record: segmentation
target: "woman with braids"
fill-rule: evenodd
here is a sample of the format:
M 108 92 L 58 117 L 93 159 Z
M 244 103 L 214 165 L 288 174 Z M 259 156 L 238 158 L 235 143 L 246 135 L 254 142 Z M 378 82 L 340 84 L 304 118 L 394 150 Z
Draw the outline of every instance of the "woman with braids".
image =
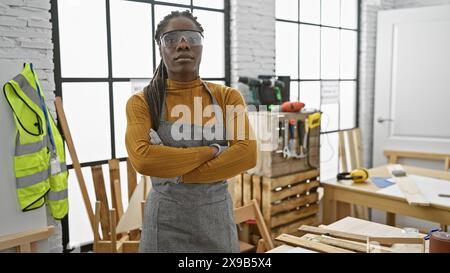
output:
M 180 12 L 176 11 L 168 15 L 158 24 L 155 36 L 162 59 L 149 85 L 129 99 L 126 106 L 127 118 L 126 145 L 129 157 L 136 170 L 143 175 L 151 176 L 152 188 L 147 200 L 144 215 L 140 246 L 140 252 L 239 252 L 236 226 L 234 222 L 232 201 L 227 189 L 227 179 L 255 166 L 256 162 L 256 144 L 249 126 L 244 101 L 239 91 L 229 87 L 202 81 L 198 74 L 202 55 L 203 28 L 189 11 Z M 194 112 L 208 108 L 213 109 L 208 117 L 194 118 Z M 176 110 L 179 105 L 189 108 L 190 112 L 183 112 L 181 124 Z M 245 110 L 232 112 L 227 117 L 227 105 Z M 244 121 L 243 134 L 239 136 L 239 121 Z

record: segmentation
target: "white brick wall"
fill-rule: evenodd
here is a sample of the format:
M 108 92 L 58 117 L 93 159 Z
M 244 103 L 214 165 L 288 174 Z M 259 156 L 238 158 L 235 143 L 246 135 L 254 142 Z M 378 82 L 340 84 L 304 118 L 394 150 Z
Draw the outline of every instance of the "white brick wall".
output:
M 379 10 L 402 8 L 408 8 L 435 5 L 450 4 L 450 0 L 362 0 L 361 22 L 361 46 L 359 54 L 360 56 L 360 95 L 359 100 L 360 106 L 359 119 L 362 136 L 362 145 L 364 153 L 363 161 L 367 167 L 372 165 L 373 124 L 374 98 L 375 67 L 376 47 L 377 14 Z
M 2 0 L 0 4 L 0 61 L 32 62 L 38 75 L 45 94 L 46 100 L 52 115 L 56 118 L 56 114 L 54 106 L 54 91 L 55 87 L 53 73 L 53 57 L 52 26 L 50 22 L 51 15 L 50 10 L 50 0 Z M 55 221 L 50 217 L 48 217 L 48 225 L 56 225 L 56 234 L 49 239 L 50 252 L 62 252 L 62 238 L 61 225 L 59 221 Z
M 394 6 L 394 0 L 362 0 L 361 12 L 360 29 L 361 33 L 360 38 L 360 49 L 359 56 L 360 60 L 359 81 L 359 125 L 362 137 L 361 141 L 363 152 L 363 162 L 366 167 L 371 166 L 372 160 L 373 126 L 374 97 L 376 46 L 377 20 L 378 11 L 388 9 L 392 9 Z
M 259 75 L 275 75 L 275 0 L 262 0 L 258 1 L 250 0 L 231 0 L 231 80 L 232 84 L 236 83 L 239 76 L 245 76 L 256 77 Z

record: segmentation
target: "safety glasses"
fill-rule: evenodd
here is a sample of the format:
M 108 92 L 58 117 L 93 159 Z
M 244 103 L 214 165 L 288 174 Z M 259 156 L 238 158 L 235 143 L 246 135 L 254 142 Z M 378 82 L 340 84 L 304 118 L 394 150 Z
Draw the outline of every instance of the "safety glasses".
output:
M 203 36 L 200 32 L 192 30 L 174 30 L 176 31 L 172 31 L 164 33 L 161 37 L 160 42 L 162 46 L 167 47 L 176 47 L 181 40 L 182 38 L 191 46 L 195 46 L 202 45 L 203 37 Z

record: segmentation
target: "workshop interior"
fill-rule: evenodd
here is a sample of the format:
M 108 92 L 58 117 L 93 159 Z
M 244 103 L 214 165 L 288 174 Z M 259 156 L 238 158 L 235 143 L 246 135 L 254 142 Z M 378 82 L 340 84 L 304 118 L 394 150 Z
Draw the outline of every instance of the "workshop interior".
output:
M 141 0 L 4 0 L 0 4 L 0 171 L 0 253 L 190 253 L 424 253 L 450 253 L 450 89 L 450 0 Z

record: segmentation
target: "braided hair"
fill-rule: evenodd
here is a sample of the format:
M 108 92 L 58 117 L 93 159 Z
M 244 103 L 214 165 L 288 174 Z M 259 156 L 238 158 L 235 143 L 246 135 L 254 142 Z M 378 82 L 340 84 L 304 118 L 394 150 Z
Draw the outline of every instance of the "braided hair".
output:
M 153 77 L 149 84 L 144 89 L 144 94 L 146 98 L 149 108 L 152 125 L 153 130 L 157 130 L 159 126 L 160 115 L 163 115 L 162 110 L 163 99 L 165 95 L 166 89 L 165 83 L 168 76 L 166 67 L 162 59 L 154 73 Z M 165 16 L 163 20 L 159 23 L 156 30 L 154 38 L 159 47 L 160 45 L 160 39 L 163 31 L 167 26 L 170 20 L 177 17 L 184 17 L 191 20 L 202 33 L 204 31 L 200 23 L 198 22 L 196 17 L 188 10 L 180 12 L 181 11 L 173 11 L 169 14 Z

